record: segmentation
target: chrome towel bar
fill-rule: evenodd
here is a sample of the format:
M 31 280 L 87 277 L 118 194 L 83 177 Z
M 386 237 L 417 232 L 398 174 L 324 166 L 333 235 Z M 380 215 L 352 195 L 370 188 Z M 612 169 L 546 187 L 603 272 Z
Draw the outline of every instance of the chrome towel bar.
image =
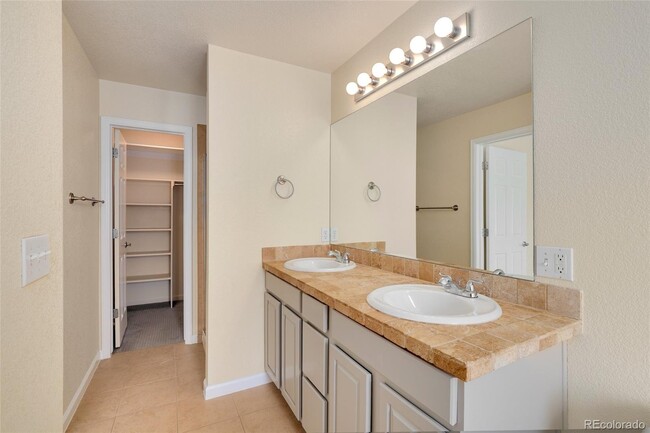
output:
M 425 210 L 449 210 L 458 211 L 459 208 L 458 205 L 452 205 L 454 206 L 442 207 L 424 207 L 416 206 L 416 211 Z
M 94 197 L 89 198 L 84 196 L 75 196 L 74 193 L 70 192 L 68 196 L 69 196 L 69 202 L 70 204 L 74 204 L 74 202 L 78 200 L 81 201 L 90 201 L 93 207 L 94 205 L 98 203 L 104 203 L 104 200 L 95 199 Z

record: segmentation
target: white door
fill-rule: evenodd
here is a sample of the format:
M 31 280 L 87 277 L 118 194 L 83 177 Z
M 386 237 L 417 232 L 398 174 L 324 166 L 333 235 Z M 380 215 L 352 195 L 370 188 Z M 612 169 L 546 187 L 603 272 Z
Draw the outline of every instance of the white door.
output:
M 528 250 L 532 251 L 528 236 L 527 194 L 528 190 L 527 153 L 506 148 L 517 143 L 507 143 L 516 140 L 531 140 L 530 135 L 501 141 L 498 145 L 491 145 L 487 147 L 486 156 L 488 167 L 486 178 L 486 226 L 488 230 L 487 245 L 487 270 L 502 269 L 506 274 L 515 275 L 523 275 L 528 274 Z
M 118 129 L 114 129 L 113 149 L 117 149 L 117 156 L 113 161 L 113 227 L 117 232 L 117 236 L 114 240 L 114 309 L 117 313 L 114 320 L 114 339 L 116 348 L 121 346 L 127 325 L 126 292 L 126 250 L 130 244 L 127 243 L 126 234 L 126 142 L 121 133 Z
M 329 403 L 330 407 L 329 416 L 329 432 L 370 432 L 371 390 L 371 383 L 372 375 L 335 345 L 330 344 L 330 370 Z
M 289 406 L 298 420 L 301 420 L 301 380 L 302 372 L 301 349 L 301 319 L 288 308 L 283 306 L 281 310 L 282 326 L 281 345 L 282 349 L 281 354 L 281 392 Z

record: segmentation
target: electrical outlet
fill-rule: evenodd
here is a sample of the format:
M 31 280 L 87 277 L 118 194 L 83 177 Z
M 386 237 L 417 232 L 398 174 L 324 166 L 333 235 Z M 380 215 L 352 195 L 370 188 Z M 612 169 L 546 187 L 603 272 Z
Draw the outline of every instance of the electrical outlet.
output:
M 570 248 L 548 247 L 536 246 L 536 275 L 560 279 L 573 281 L 573 250 Z
M 330 230 L 330 241 L 333 242 L 337 242 L 338 240 L 338 228 L 334 227 L 331 227 Z
M 329 242 L 330 240 L 330 232 L 329 227 L 322 227 L 321 230 L 321 242 Z

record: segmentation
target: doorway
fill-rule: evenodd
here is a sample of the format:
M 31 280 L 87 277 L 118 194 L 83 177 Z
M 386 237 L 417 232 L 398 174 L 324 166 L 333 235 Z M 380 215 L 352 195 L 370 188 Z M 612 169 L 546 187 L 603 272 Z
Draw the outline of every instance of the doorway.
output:
M 114 310 L 117 315 L 114 326 L 114 350 L 122 352 L 183 342 L 183 188 L 183 135 L 114 127 L 113 188 L 113 226 L 116 232 L 113 249 Z
M 193 254 L 195 245 L 193 239 L 193 128 L 189 127 L 112 118 L 102 118 L 101 132 L 102 136 L 102 189 L 107 197 L 111 198 L 101 215 L 102 342 L 101 353 L 103 359 L 110 357 L 113 351 L 131 350 L 182 341 L 189 345 L 198 341 L 193 326 L 194 299 L 193 292 Z
M 532 275 L 533 269 L 533 168 L 532 127 L 525 127 L 472 140 L 471 181 L 471 201 L 472 205 L 471 218 L 471 249 L 472 267 L 493 271 L 498 269 L 509 275 L 517 276 Z

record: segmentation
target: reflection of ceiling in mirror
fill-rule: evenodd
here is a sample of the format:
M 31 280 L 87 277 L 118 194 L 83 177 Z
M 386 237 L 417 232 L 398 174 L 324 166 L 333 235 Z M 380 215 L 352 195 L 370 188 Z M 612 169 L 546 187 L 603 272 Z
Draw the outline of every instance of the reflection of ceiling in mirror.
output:
M 512 98 L 531 91 L 531 22 L 526 21 L 440 66 L 409 84 L 402 87 L 396 92 L 418 97 L 418 126 L 427 125 Z

